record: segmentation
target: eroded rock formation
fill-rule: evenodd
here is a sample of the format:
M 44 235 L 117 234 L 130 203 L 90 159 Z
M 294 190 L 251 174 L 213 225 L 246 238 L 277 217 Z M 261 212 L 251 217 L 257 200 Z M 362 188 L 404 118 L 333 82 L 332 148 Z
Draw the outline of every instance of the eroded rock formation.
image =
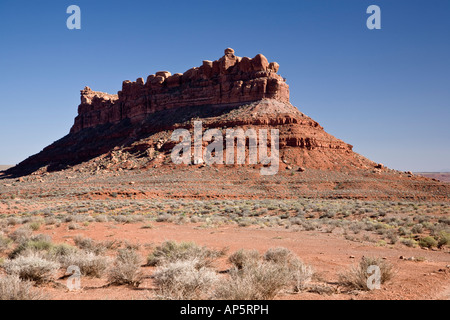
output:
M 69 134 L 9 170 L 10 175 L 23 175 L 45 171 L 56 171 L 79 165 L 102 170 L 120 170 L 143 169 L 170 162 L 170 153 L 176 143 L 170 139 L 173 129 L 184 128 L 192 131 L 194 120 L 202 120 L 204 128 L 218 128 L 224 135 L 227 128 L 260 129 L 279 129 L 280 159 L 286 164 L 308 169 L 333 170 L 373 170 L 377 164 L 353 152 L 352 146 L 329 134 L 315 121 L 289 103 L 289 88 L 284 79 L 278 74 L 279 64 L 270 62 L 260 53 L 252 59 L 236 56 L 233 49 L 227 48 L 223 57 L 215 61 L 203 61 L 202 66 L 190 69 L 183 74 L 172 74 L 167 71 L 161 71 L 149 76 L 146 81 L 140 77 L 136 82 L 124 81 L 122 90 L 116 95 L 93 91 L 87 86 L 81 92 L 81 102 L 75 122 Z M 112 153 L 121 151 L 121 159 L 110 157 Z M 100 166 L 96 159 L 103 159 Z
M 150 114 L 158 111 L 180 107 L 210 105 L 235 105 L 265 99 L 273 99 L 282 102 L 289 103 L 289 88 L 284 79 L 278 73 L 279 65 L 275 62 L 269 63 L 267 59 L 261 54 L 256 55 L 253 59 L 235 56 L 233 49 L 227 48 L 223 57 L 215 61 L 204 60 L 202 66 L 187 70 L 184 74 L 178 73 L 173 75 L 167 71 L 161 71 L 147 77 L 146 83 L 142 77 L 133 82 L 129 81 L 123 81 L 122 90 L 116 95 L 93 91 L 88 87 L 81 91 L 81 103 L 78 109 L 78 114 L 70 133 L 76 133 L 85 128 L 89 128 L 108 123 L 117 123 L 126 118 L 130 119 L 134 122 L 143 120 Z

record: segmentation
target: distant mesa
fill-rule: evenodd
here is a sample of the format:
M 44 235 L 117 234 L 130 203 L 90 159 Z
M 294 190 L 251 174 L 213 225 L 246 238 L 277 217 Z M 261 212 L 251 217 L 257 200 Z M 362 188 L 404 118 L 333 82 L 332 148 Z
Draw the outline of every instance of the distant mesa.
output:
M 14 166 L 10 165 L 0 165 L 0 171 L 3 171 L 8 169 Z

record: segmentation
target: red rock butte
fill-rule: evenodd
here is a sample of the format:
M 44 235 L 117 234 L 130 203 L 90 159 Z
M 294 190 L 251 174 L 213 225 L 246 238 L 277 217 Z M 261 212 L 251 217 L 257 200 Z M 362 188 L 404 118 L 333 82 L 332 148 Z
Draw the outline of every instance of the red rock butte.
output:
M 117 123 L 127 118 L 135 122 L 141 121 L 154 112 L 181 107 L 209 105 L 238 105 L 263 99 L 272 99 L 282 102 L 289 103 L 289 87 L 281 76 L 277 74 L 279 67 L 278 63 L 274 62 L 269 63 L 265 56 L 261 54 L 256 55 L 253 59 L 246 57 L 241 58 L 235 55 L 233 49 L 227 48 L 223 57 L 218 60 L 212 61 L 205 60 L 201 66 L 192 68 L 183 73 L 172 74 L 167 71 L 160 71 L 148 76 L 146 83 L 142 77 L 133 82 L 123 81 L 122 90 L 116 95 L 93 91 L 88 87 L 81 91 L 81 103 L 78 109 L 78 114 L 70 133 L 76 133 L 83 129 L 109 123 Z
M 279 66 L 277 62 L 270 62 L 260 53 L 253 58 L 241 57 L 236 56 L 233 49 L 227 48 L 223 57 L 214 61 L 205 60 L 201 66 L 189 69 L 185 73 L 172 75 L 167 71 L 160 71 L 147 77 L 147 81 L 140 77 L 136 82 L 124 81 L 121 91 L 116 95 L 94 91 L 87 87 L 81 91 L 81 103 L 78 108 L 78 114 L 69 134 L 7 171 L 16 175 L 24 175 L 39 171 L 57 171 L 91 161 L 120 150 L 128 154 L 133 163 L 124 168 L 147 168 L 155 165 L 155 154 L 170 159 L 170 151 L 176 143 L 170 140 L 172 130 L 179 128 L 193 129 L 193 119 L 203 120 L 203 128 L 219 128 L 224 132 L 226 128 L 239 127 L 245 130 L 249 128 L 275 128 L 279 130 L 280 156 L 284 163 L 314 169 L 324 170 L 361 169 L 374 168 L 376 164 L 352 151 L 352 146 L 326 133 L 318 123 L 301 112 L 289 103 L 289 87 L 283 77 L 278 74 Z M 109 170 L 115 170 L 121 166 L 119 162 L 102 166 Z

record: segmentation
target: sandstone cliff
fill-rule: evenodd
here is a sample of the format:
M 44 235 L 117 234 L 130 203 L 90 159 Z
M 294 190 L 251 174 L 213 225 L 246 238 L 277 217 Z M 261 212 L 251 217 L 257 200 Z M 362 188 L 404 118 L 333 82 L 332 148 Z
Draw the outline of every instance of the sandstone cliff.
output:
M 289 88 L 284 79 L 277 74 L 279 66 L 276 62 L 269 63 L 264 55 L 258 54 L 252 59 L 246 57 L 242 58 L 235 55 L 233 49 L 228 48 L 221 59 L 214 61 L 203 61 L 202 66 L 189 69 L 183 74 L 178 73 L 173 75 L 166 71 L 161 71 L 147 77 L 147 81 L 140 77 L 136 82 L 124 81 L 121 89 L 117 96 L 93 91 L 88 87 L 81 91 L 81 103 L 78 109 L 78 114 L 70 133 L 76 133 L 83 129 L 109 123 L 117 123 L 125 119 L 130 119 L 134 122 L 141 121 L 154 112 L 168 109 L 191 106 L 214 105 L 237 105 L 263 99 L 272 99 L 289 103 Z

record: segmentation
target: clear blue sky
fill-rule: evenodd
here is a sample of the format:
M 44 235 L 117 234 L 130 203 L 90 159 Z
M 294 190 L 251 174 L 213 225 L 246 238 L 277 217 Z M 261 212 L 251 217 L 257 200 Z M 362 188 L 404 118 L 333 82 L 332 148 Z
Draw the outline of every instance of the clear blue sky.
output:
M 116 93 L 125 79 L 134 80 L 161 70 L 183 72 L 207 59 L 220 59 L 226 46 L 234 48 L 237 55 L 252 57 L 259 53 L 280 64 L 280 74 L 286 77 L 291 90 L 291 103 L 320 123 L 326 131 L 353 145 L 356 152 L 395 169 L 418 171 L 435 171 L 450 168 L 450 0 L 370 0 L 238 1 L 160 1 L 80 1 L 22 1 L 0 0 L 0 164 L 16 164 L 68 133 L 77 112 L 80 90 L 88 84 L 93 90 Z M 381 7 L 382 30 L 368 30 L 366 26 L 366 9 L 371 3 Z M 71 3 L 81 7 L 81 30 L 68 30 L 66 9 Z

